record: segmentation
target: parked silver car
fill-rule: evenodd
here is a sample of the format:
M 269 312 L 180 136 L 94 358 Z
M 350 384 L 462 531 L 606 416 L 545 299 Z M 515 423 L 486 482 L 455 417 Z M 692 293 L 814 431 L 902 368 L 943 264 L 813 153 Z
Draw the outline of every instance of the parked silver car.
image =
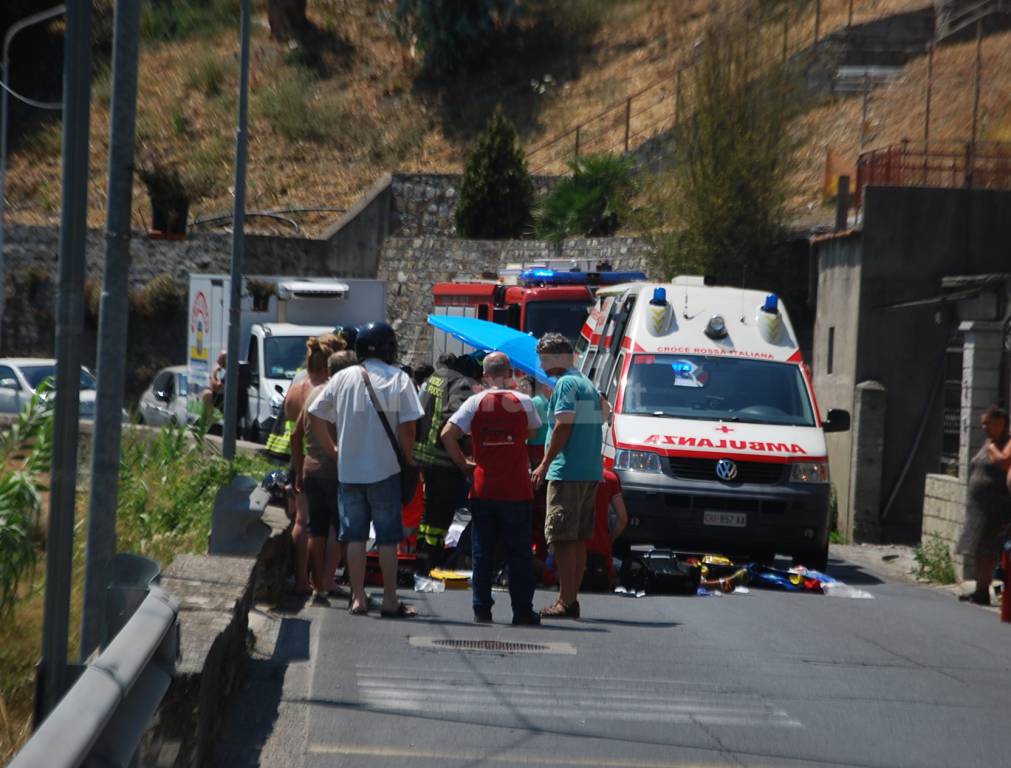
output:
M 187 366 L 171 366 L 161 370 L 156 374 L 151 383 L 141 396 L 138 408 L 141 421 L 144 425 L 159 426 L 167 424 L 185 424 L 192 420 L 188 417 L 187 404 Z
M 31 399 L 39 385 L 48 378 L 55 377 L 56 361 L 52 359 L 40 358 L 0 358 L 0 413 L 19 413 Z M 90 371 L 82 366 L 80 376 L 80 418 L 93 419 L 95 411 L 96 379 Z

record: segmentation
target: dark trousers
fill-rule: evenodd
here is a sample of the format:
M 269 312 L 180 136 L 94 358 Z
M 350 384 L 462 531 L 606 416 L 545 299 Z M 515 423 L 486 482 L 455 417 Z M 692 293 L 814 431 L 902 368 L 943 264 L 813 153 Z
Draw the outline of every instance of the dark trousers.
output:
M 425 465 L 423 469 L 425 496 L 425 509 L 419 529 L 419 543 L 423 542 L 434 549 L 441 550 L 446 533 L 453 520 L 455 511 L 466 504 L 467 488 L 467 477 L 455 466 L 445 467 Z
M 490 610 L 493 604 L 491 591 L 496 545 L 500 541 L 504 544 L 509 572 L 509 590 L 514 616 L 526 616 L 533 611 L 532 601 L 534 590 L 533 561 L 531 547 L 531 502 L 519 502 L 470 499 L 471 514 L 473 575 L 472 580 L 474 610 Z

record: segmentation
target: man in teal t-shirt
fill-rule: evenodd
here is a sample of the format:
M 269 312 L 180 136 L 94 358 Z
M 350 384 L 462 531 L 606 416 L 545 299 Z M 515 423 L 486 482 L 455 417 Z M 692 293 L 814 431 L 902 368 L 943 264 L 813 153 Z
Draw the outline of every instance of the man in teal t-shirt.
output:
M 572 345 L 562 334 L 548 333 L 538 341 L 537 350 L 542 368 L 550 375 L 559 377 L 546 410 L 550 426 L 544 458 L 531 474 L 535 486 L 548 482 L 545 533 L 548 543 L 554 546 L 559 583 L 559 597 L 555 604 L 541 610 L 541 616 L 549 618 L 579 618 L 578 592 L 585 568 L 586 558 L 585 542 L 594 532 L 596 488 L 602 477 L 602 423 L 601 396 L 590 380 L 574 367 Z

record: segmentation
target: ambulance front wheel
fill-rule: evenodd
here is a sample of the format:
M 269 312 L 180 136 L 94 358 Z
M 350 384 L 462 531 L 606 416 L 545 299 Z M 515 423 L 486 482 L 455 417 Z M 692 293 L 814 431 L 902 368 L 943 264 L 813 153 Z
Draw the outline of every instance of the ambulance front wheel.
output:
M 826 542 L 824 546 L 819 548 L 814 548 L 793 554 L 793 565 L 802 565 L 810 569 L 824 572 L 827 568 L 828 552 L 828 543 Z

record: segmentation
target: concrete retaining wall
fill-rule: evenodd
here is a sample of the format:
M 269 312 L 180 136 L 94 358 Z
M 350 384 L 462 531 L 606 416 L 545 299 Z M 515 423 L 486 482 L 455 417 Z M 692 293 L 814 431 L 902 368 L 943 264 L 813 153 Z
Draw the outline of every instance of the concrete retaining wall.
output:
M 256 558 L 191 555 L 178 557 L 163 575 L 160 586 L 179 601 L 180 655 L 172 681 L 157 713 L 142 742 L 139 764 L 161 768 L 197 768 L 210 764 L 211 748 L 220 730 L 230 697 L 241 687 L 248 659 L 249 629 L 248 617 L 255 600 L 277 599 L 288 569 L 290 549 L 290 535 L 285 515 L 269 508 L 263 519 L 272 527 L 272 533 Z
M 974 578 L 972 558 L 960 555 L 955 552 L 955 545 L 965 524 L 966 486 L 963 479 L 946 475 L 928 474 L 925 479 L 924 490 L 923 521 L 923 537 L 936 536 L 948 546 L 955 568 L 956 576 L 961 580 Z

